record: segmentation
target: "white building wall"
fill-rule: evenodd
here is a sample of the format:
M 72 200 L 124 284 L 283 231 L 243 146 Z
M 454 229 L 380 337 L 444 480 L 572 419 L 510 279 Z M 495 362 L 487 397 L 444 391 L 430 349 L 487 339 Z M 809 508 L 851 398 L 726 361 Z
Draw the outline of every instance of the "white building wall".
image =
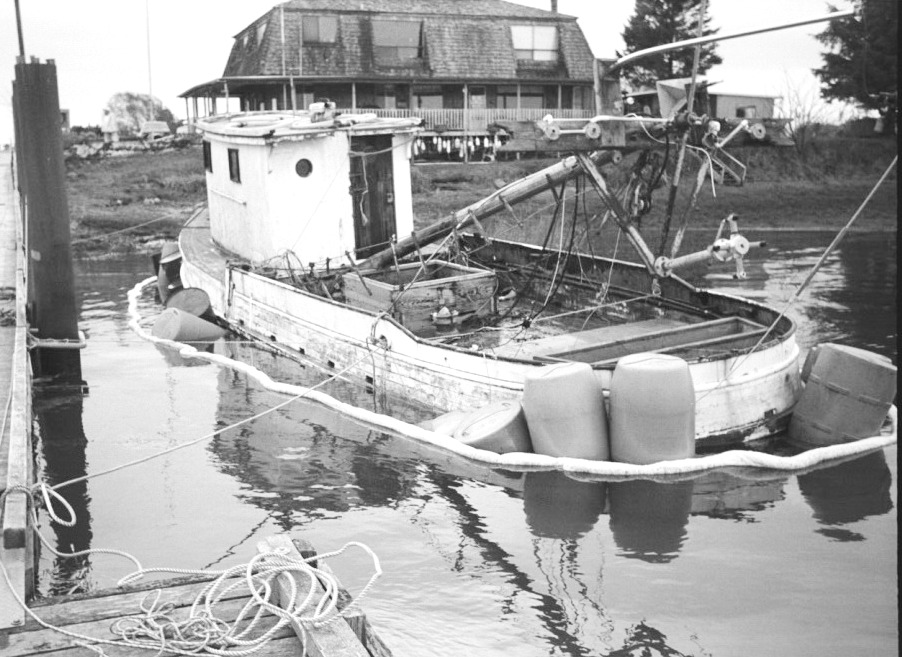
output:
M 353 212 L 349 193 L 350 177 L 348 152 L 349 144 L 347 133 L 332 133 L 300 141 L 280 141 L 273 146 L 270 154 L 267 190 L 270 200 L 270 216 L 267 220 L 271 227 L 272 241 L 270 245 L 271 256 L 279 255 L 287 250 L 294 252 L 304 265 L 311 262 L 324 266 L 327 257 L 334 261 L 344 259 L 344 252 L 354 250 Z M 309 160 L 312 170 L 308 176 L 302 178 L 296 171 L 296 164 L 303 159 Z
M 774 114 L 774 105 L 775 99 L 770 97 L 731 95 L 726 95 L 716 94 L 716 116 L 723 118 L 737 118 L 737 109 L 742 108 L 755 107 L 756 118 L 773 118 Z M 751 118 L 747 116 L 743 118 Z
M 210 139 L 212 172 L 207 172 L 208 205 L 211 217 L 216 217 L 215 221 L 211 221 L 211 231 L 214 240 L 224 248 L 236 254 L 257 262 L 265 259 L 271 250 L 269 237 L 261 220 L 268 212 L 266 196 L 256 190 L 262 190 L 266 182 L 265 147 L 261 144 L 238 143 L 232 140 L 221 141 Z M 239 148 L 240 183 L 230 180 L 228 148 Z
M 212 237 L 222 247 L 257 264 L 292 251 L 305 269 L 311 262 L 321 268 L 328 257 L 333 263 L 346 259 L 345 251 L 353 253 L 355 246 L 353 210 L 350 194 L 350 139 L 347 132 L 336 132 L 292 141 L 286 140 L 268 143 L 259 138 L 240 138 L 207 133 L 210 142 L 213 173 L 207 172 L 208 202 L 210 208 Z M 400 240 L 413 232 L 412 195 L 410 176 L 411 136 L 407 134 L 393 136 L 393 175 L 396 234 Z M 230 180 L 228 148 L 238 148 L 241 183 Z M 310 160 L 311 172 L 304 178 L 297 173 L 296 165 L 302 159 Z

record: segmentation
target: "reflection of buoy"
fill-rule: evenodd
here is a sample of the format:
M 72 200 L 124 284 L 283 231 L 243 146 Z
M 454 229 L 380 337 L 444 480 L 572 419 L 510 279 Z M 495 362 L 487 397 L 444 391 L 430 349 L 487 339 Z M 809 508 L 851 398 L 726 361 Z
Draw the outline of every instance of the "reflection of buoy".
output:
M 821 446 L 849 442 L 877 434 L 886 417 L 896 392 L 896 367 L 885 357 L 865 350 L 832 343 L 821 344 L 812 359 L 805 387 L 791 417 L 789 428 L 789 439 L 803 444 Z
M 199 288 L 184 288 L 172 293 L 165 303 L 166 308 L 175 308 L 192 315 L 212 322 L 214 318 L 209 297 L 205 291 Z
M 819 523 L 834 527 L 857 522 L 869 516 L 883 515 L 893 509 L 892 495 L 893 477 L 886 460 L 885 454 L 882 450 L 833 466 L 798 475 L 798 486 L 803 497 L 812 509 L 813 516 Z
M 521 404 L 515 401 L 505 401 L 492 404 L 466 417 L 454 432 L 454 437 L 463 443 L 476 448 L 489 450 L 501 454 L 511 452 L 531 452 L 532 448 L 529 433 Z
M 153 336 L 178 342 L 211 342 L 217 340 L 225 334 L 225 330 L 216 325 L 175 308 L 168 308 L 158 316 L 151 331 Z
M 565 539 L 576 539 L 590 531 L 595 525 L 604 509 L 606 501 L 606 484 L 602 482 L 586 482 L 574 480 L 559 471 L 527 472 L 524 479 L 523 503 L 527 521 L 535 536 Z
M 691 507 L 694 482 L 690 480 L 671 483 L 663 483 L 641 480 L 608 483 L 608 494 L 610 505 L 610 529 L 615 542 L 627 556 L 653 563 L 666 563 L 677 557 L 686 535 L 686 528 Z
M 534 451 L 541 454 L 600 460 L 609 460 L 608 435 L 602 388 L 588 363 L 569 362 L 536 368 L 527 374 L 524 381 L 523 407 L 532 441 Z
M 611 457 L 614 461 L 636 464 L 647 464 L 665 460 L 688 458 L 695 454 L 695 399 L 694 388 L 686 360 L 664 354 L 642 353 L 627 356 L 619 360 L 612 377 L 610 387 L 610 425 Z

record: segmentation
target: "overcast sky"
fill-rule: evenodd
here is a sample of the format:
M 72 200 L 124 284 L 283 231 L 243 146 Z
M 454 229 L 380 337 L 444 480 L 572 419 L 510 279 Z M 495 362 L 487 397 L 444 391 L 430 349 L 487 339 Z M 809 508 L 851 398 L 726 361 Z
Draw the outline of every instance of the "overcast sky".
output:
M 150 89 L 177 117 L 185 118 L 185 104 L 178 94 L 199 83 L 221 76 L 235 34 L 277 4 L 276 0 L 212 0 L 19 0 L 26 57 L 56 60 L 61 107 L 70 109 L 72 125 L 98 125 L 103 107 L 113 94 L 124 91 L 147 93 Z M 718 50 L 725 63 L 707 73 L 709 81 L 722 80 L 731 91 L 781 94 L 789 81 L 796 87 L 816 88 L 810 70 L 821 65 L 821 45 L 811 36 L 823 30 L 823 23 L 723 42 Z M 823 0 L 708 0 L 709 13 L 722 34 L 827 14 L 827 3 Z M 611 57 L 623 47 L 621 32 L 635 8 L 635 0 L 559 0 L 559 12 L 579 17 L 579 23 L 596 57 Z M 0 6 L 0 144 L 11 141 L 12 127 L 10 96 L 18 47 L 14 2 L 5 0 Z M 550 9 L 550 0 L 518 0 L 517 4 Z M 849 8 L 850 0 L 831 0 L 838 8 Z M 148 23 L 151 67 L 148 71 Z

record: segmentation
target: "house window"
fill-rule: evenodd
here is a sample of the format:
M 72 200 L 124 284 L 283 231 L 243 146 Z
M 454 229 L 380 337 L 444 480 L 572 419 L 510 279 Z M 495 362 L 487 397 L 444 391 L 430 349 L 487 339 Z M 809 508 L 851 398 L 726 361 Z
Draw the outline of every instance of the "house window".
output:
M 265 34 L 267 26 L 267 24 L 265 21 L 257 26 L 256 31 L 256 44 L 258 47 L 261 43 Z
M 736 108 L 736 118 L 757 118 L 757 107 L 753 105 L 749 106 L 741 107 Z
M 213 169 L 212 165 L 211 146 L 209 141 L 203 140 L 203 161 L 205 170 L 212 173 Z
M 377 61 L 387 61 L 421 59 L 423 51 L 421 21 L 398 21 L 372 20 L 374 54 Z
M 516 60 L 549 61 L 558 61 L 558 38 L 556 26 L 520 25 L 514 25 L 510 27 Z
M 232 149 L 228 149 L 229 172 L 230 180 L 237 183 L 241 182 L 240 174 L 239 157 L 238 149 Z
M 332 16 L 304 16 L 302 20 L 302 42 L 305 44 L 335 44 L 337 37 L 338 22 L 336 17 Z

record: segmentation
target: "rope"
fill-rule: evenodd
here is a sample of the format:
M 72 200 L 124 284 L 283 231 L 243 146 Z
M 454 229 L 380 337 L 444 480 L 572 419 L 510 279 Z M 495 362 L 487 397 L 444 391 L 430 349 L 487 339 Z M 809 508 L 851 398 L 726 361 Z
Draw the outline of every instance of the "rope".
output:
M 84 238 L 76 239 L 71 241 L 71 245 L 103 239 L 134 230 L 158 222 L 171 219 L 180 216 L 183 212 L 172 212 L 150 220 L 131 226 L 121 229 L 98 235 Z
M 371 589 L 383 572 L 377 555 L 364 543 L 348 542 L 338 550 L 304 559 L 298 559 L 279 549 L 258 554 L 247 563 L 218 571 L 189 570 L 166 568 L 139 569 L 122 578 L 117 585 L 122 586 L 154 571 L 185 574 L 217 574 L 216 578 L 202 589 L 193 602 L 186 619 L 179 621 L 173 620 L 174 604 L 160 604 L 163 590 L 157 589 L 148 593 L 140 604 L 141 615 L 118 618 L 109 629 L 118 639 L 94 637 L 53 625 L 38 617 L 17 594 L 4 565 L 0 561 L 0 570 L 15 600 L 34 621 L 43 627 L 74 639 L 76 644 L 103 655 L 100 645 L 125 646 L 164 653 L 192 656 L 202 653 L 230 657 L 246 657 L 264 648 L 275 634 L 289 623 L 301 630 L 302 654 L 306 654 L 306 643 L 309 630 L 334 622 L 350 614 Z M 336 577 L 329 571 L 311 566 L 310 561 L 338 556 L 353 547 L 360 548 L 371 558 L 373 572 L 364 588 L 340 611 L 341 587 Z M 226 596 L 249 598 L 235 620 L 229 623 L 217 616 L 217 608 Z M 267 611 L 279 619 L 268 631 L 253 639 L 246 638 L 260 623 Z M 0 495 L 0 504 L 12 490 L 26 493 L 34 514 L 34 492 L 19 486 Z M 275 583 L 281 576 L 287 596 L 279 595 L 281 606 L 271 601 L 277 590 Z M 125 556 L 137 564 L 137 560 L 125 553 L 114 550 L 92 549 L 81 553 L 111 553 Z M 49 508 L 52 519 L 68 526 L 68 522 L 61 519 Z M 50 546 L 37 529 L 35 518 L 35 531 L 45 546 Z M 57 556 L 74 557 L 78 554 L 62 554 L 50 548 Z M 72 508 L 57 495 L 70 513 Z M 298 587 L 298 581 L 307 582 L 307 586 Z M 46 499 L 48 488 L 41 483 Z M 242 585 L 246 585 L 246 594 L 239 591 Z

